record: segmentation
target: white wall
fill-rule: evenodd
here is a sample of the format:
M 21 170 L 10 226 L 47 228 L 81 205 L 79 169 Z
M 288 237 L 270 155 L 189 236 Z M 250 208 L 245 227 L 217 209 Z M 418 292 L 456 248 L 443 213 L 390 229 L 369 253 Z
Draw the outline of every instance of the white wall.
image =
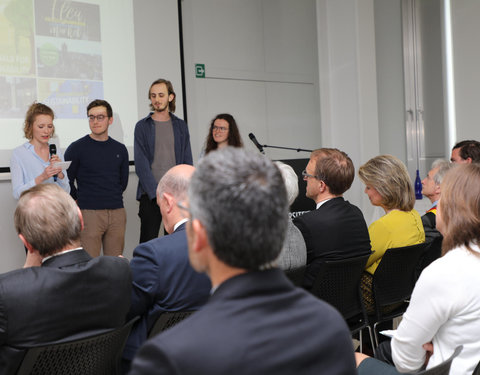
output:
M 261 144 L 265 144 L 308 149 L 318 148 L 321 144 L 319 122 L 317 54 L 315 7 L 315 0 L 201 0 L 183 0 L 182 4 L 183 14 L 188 121 L 191 134 L 194 159 L 198 157 L 203 146 L 211 120 L 216 114 L 224 112 L 231 113 L 237 121 L 243 141 L 248 148 L 255 148 L 247 136 L 252 131 Z M 290 151 L 281 151 L 268 148 L 265 154 L 274 159 L 292 159 L 309 157 L 308 153 L 298 153 Z M 194 66 L 197 62 L 205 65 L 206 79 L 195 78 Z
M 317 34 L 319 41 L 320 110 L 321 114 L 322 146 L 339 148 L 350 155 L 357 171 L 360 165 L 379 153 L 379 133 L 377 99 L 377 85 L 375 53 L 374 11 L 373 0 L 317 0 Z M 368 223 L 378 216 L 363 192 L 364 187 L 357 176 L 351 188 L 345 195 L 347 199 L 361 208 Z
M 451 2 L 452 10 L 452 24 L 454 63 L 455 95 L 456 109 L 456 125 L 457 141 L 468 139 L 473 139 L 480 140 L 479 112 L 480 104 L 480 46 L 477 38 L 480 33 L 480 23 L 478 22 L 480 14 L 480 1 L 476 0 L 456 0 Z

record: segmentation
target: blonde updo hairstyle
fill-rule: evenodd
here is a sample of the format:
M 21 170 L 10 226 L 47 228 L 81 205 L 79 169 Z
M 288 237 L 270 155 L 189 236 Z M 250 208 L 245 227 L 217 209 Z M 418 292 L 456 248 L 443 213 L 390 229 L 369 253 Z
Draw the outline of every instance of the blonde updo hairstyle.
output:
M 414 208 L 415 196 L 413 186 L 407 169 L 403 162 L 394 156 L 390 155 L 381 155 L 373 158 L 359 168 L 359 176 L 364 184 L 375 188 L 382 198 L 382 205 L 386 210 L 397 209 L 403 211 L 410 211 Z

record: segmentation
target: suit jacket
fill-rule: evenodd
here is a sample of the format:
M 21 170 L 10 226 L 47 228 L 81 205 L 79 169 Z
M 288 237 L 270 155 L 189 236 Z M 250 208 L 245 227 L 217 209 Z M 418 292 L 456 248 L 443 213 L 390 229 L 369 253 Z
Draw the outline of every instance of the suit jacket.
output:
M 307 267 L 304 280 L 304 286 L 309 289 L 312 286 L 317 274 L 320 263 L 326 260 L 338 260 L 370 254 L 371 250 L 370 240 L 367 226 L 362 213 L 357 207 L 344 200 L 342 196 L 330 200 L 323 204 L 320 208 L 316 209 L 294 219 L 294 224 L 299 228 L 303 235 L 307 248 Z
M 297 373 L 323 375 L 356 374 L 350 333 L 343 319 L 335 309 L 301 289 L 294 287 L 285 277 L 282 270 L 275 268 L 270 270 L 246 273 L 231 278 L 219 285 L 207 304 L 200 310 L 169 330 L 148 341 L 139 351 L 133 362 L 130 375 L 151 374 L 207 374 L 211 375 L 262 374 L 289 375 Z
M 436 215 L 434 212 L 428 211 L 428 212 L 421 217 L 421 218 L 425 233 L 425 242 L 428 243 L 433 242 L 436 238 L 441 237 L 442 237 L 441 233 L 436 229 Z
M 123 357 L 128 360 L 132 359 L 140 346 L 146 341 L 148 333 L 161 313 L 167 311 L 196 310 L 205 304 L 210 294 L 211 286 L 210 281 L 206 275 L 195 272 L 190 265 L 188 255 L 188 247 L 185 228 L 185 224 L 181 224 L 174 233 L 141 244 L 134 250 L 133 257 L 130 264 L 132 272 L 133 282 L 131 305 L 128 317 L 140 316 L 141 318 L 133 328 L 126 344 Z
M 89 254 L 82 249 L 55 256 L 45 261 L 41 267 L 26 268 L 12 271 L 0 276 L 0 374 L 14 374 L 25 354 L 25 348 L 63 341 L 68 338 L 79 338 L 118 327 L 123 325 L 130 305 L 131 279 L 128 260 L 117 257 L 103 257 L 91 258 Z

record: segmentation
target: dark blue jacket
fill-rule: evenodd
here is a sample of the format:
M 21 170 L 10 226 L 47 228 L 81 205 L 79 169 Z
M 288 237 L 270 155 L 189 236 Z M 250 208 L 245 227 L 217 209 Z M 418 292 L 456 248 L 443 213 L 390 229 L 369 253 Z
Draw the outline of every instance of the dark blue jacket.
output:
M 282 375 L 301 374 L 355 375 L 356 371 L 350 333 L 342 316 L 331 306 L 289 282 L 279 268 L 264 271 L 250 272 L 235 276 L 220 284 L 204 307 L 170 329 L 149 340 L 139 351 L 133 362 L 130 375 L 165 374 L 220 375 L 269 374 Z
M 165 311 L 196 310 L 206 302 L 210 294 L 211 284 L 207 276 L 194 271 L 189 262 L 185 224 L 181 224 L 174 233 L 140 244 L 134 251 L 130 265 L 132 273 L 133 285 L 130 311 L 128 315 L 129 319 L 135 316 L 142 317 L 133 328 L 124 351 L 124 358 L 131 360 L 140 346 L 146 341 L 148 332 L 152 327 L 160 314 Z
M 154 156 L 155 144 L 155 126 L 154 121 L 151 117 L 153 113 L 137 122 L 134 133 L 134 154 L 135 170 L 139 180 L 136 197 L 137 200 L 140 200 L 141 195 L 146 193 L 150 199 L 154 199 L 156 195 L 157 182 L 154 177 L 151 168 Z M 176 164 L 186 164 L 193 165 L 193 161 L 190 142 L 190 138 L 187 124 L 182 120 L 170 113 L 172 123 L 174 138 L 174 148 Z

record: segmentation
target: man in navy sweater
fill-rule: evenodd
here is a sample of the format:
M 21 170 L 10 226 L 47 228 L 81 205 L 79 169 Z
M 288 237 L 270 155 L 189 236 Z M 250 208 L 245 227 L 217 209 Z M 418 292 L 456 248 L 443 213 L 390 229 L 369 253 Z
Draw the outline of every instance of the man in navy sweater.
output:
M 84 220 L 84 229 L 81 233 L 81 241 L 84 248 L 92 257 L 99 256 L 103 247 L 103 255 L 119 255 L 123 254 L 126 222 L 126 215 L 123 203 L 123 191 L 127 188 L 128 178 L 128 153 L 126 147 L 121 143 L 108 136 L 108 129 L 113 121 L 113 109 L 107 101 L 96 99 L 87 106 L 87 112 L 91 133 L 72 143 L 65 152 L 65 161 L 73 161 L 67 171 L 71 189 L 71 195 L 76 201 L 82 212 Z

